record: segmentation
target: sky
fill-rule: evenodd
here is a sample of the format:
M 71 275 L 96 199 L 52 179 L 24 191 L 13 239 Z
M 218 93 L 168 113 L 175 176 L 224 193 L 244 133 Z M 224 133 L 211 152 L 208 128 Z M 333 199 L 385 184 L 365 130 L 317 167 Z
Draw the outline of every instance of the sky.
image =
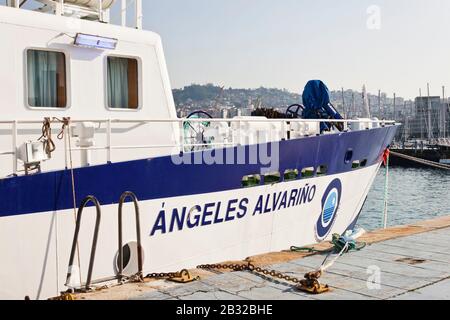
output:
M 413 98 L 419 94 L 419 87 L 426 95 L 426 83 L 430 82 L 432 95 L 441 95 L 443 85 L 450 89 L 450 2 L 445 0 L 217 0 L 143 0 L 144 12 L 144 28 L 159 33 L 162 37 L 172 85 L 176 89 L 193 83 L 203 84 L 208 83 L 238 88 L 254 88 L 262 86 L 288 89 L 293 92 L 300 92 L 309 79 L 322 79 L 332 90 L 341 88 L 359 90 L 366 84 L 368 91 L 375 94 L 379 89 L 391 96 L 395 93 L 400 97 Z M 118 10 L 112 10 L 113 21 L 119 18 Z
M 162 36 L 172 85 L 177 88 L 194 83 L 213 83 L 226 86 L 250 88 L 262 86 L 284 88 L 299 93 L 309 79 L 321 79 L 331 88 L 360 89 L 365 83 L 369 92 L 375 93 L 380 89 L 388 94 L 412 98 L 418 95 L 420 86 L 426 93 L 426 82 L 431 84 L 431 94 L 440 95 L 444 84 L 450 89 L 450 1 L 446 0 L 347 0 L 341 1 L 327 0 L 144 0 L 144 28 L 157 32 Z

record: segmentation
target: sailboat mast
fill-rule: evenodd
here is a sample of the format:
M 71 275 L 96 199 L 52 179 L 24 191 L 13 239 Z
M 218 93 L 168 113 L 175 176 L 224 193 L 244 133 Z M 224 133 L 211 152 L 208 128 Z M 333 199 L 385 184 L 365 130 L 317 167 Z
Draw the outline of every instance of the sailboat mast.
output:
M 423 141 L 424 137 L 423 127 L 424 117 L 424 113 L 422 107 L 422 92 L 420 87 L 419 90 L 419 105 L 417 107 L 417 111 L 420 111 L 420 124 L 421 138 Z
M 352 116 L 354 117 L 356 112 L 355 97 L 353 90 L 352 92 L 352 110 L 353 114 Z
M 427 93 L 428 99 L 427 97 L 428 107 L 427 117 L 428 119 L 428 138 L 429 142 L 430 142 L 433 136 L 432 131 L 432 126 L 431 119 L 432 121 L 431 114 L 431 108 L 430 91 L 430 86 L 428 82 L 427 84 Z
M 396 93 L 394 93 L 393 96 L 394 97 L 393 104 L 393 114 L 394 112 L 393 116 L 393 119 L 395 122 L 396 118 Z
M 370 118 L 370 104 L 368 95 L 367 90 L 365 85 L 363 85 L 362 93 L 363 103 L 362 113 L 363 113 L 362 117 L 369 118 Z
M 381 102 L 381 90 L 378 90 L 378 111 L 379 113 L 378 115 L 381 119 L 382 115 Z
M 442 115 L 442 138 L 444 138 L 445 139 L 447 134 L 446 131 L 447 130 L 446 125 L 446 110 L 447 110 L 445 94 L 445 86 L 442 86 L 442 105 L 441 109 Z
M 407 110 L 407 103 L 405 99 L 404 101 L 403 107 L 404 119 L 404 141 L 408 140 L 409 138 L 409 123 L 408 114 L 406 110 Z

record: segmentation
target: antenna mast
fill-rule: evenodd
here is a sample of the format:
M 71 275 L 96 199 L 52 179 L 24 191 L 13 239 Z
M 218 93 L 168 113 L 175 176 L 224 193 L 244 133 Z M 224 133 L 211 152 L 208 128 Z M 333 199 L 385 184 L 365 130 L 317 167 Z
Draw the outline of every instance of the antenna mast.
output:
M 396 118 L 396 93 L 394 93 L 393 96 L 393 119 L 395 122 Z

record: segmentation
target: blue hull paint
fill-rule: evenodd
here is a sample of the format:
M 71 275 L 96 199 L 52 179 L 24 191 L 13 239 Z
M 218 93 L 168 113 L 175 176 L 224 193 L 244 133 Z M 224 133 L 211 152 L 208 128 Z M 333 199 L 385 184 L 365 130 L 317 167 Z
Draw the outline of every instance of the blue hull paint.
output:
M 103 205 L 116 204 L 123 191 L 133 191 L 140 200 L 147 200 L 216 192 L 241 188 L 242 176 L 259 173 L 264 164 L 208 165 L 175 165 L 170 156 L 156 158 L 132 161 L 81 168 L 75 170 L 76 189 L 78 204 L 88 195 L 95 195 Z M 283 141 L 279 143 L 280 165 L 280 172 L 289 169 L 298 169 L 328 165 L 328 174 L 337 174 L 350 171 L 352 164 L 344 161 L 347 150 L 352 148 L 354 160 L 367 159 L 367 166 L 378 163 L 383 152 L 390 144 L 396 132 L 396 126 L 383 128 Z M 33 175 L 8 178 L 0 180 L 0 217 L 20 215 L 69 209 L 73 207 L 70 171 L 64 170 Z M 244 148 L 248 160 L 249 146 Z

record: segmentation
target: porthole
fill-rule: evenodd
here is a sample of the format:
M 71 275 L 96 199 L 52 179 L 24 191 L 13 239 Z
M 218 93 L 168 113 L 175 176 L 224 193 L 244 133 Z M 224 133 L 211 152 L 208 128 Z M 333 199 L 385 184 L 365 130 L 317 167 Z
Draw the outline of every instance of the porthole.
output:
M 361 161 L 360 166 L 361 167 L 366 167 L 368 162 L 368 161 L 369 160 L 365 159 Z
M 344 160 L 345 164 L 349 164 L 352 160 L 353 156 L 353 151 L 352 149 L 348 149 L 345 155 L 345 156 Z
M 317 173 L 317 176 L 323 176 L 327 174 L 328 172 L 328 166 L 324 165 L 320 165 L 322 166 L 319 166 L 316 173 Z

